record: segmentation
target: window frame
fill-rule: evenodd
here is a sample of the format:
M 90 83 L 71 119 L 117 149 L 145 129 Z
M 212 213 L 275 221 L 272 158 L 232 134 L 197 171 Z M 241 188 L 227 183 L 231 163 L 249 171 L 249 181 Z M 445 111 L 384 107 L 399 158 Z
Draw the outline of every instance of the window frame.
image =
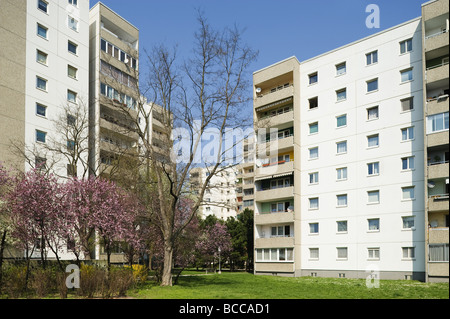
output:
M 336 155 L 342 155 L 347 153 L 348 149 L 347 140 L 343 141 L 336 142 Z M 339 151 L 339 146 L 341 145 L 345 145 L 345 151 Z
M 341 76 L 346 74 L 346 61 L 339 63 L 335 65 L 336 69 L 336 76 Z M 341 66 L 345 67 L 343 69 L 344 71 L 340 73 L 340 69 L 338 68 Z
M 43 65 L 48 66 L 48 54 L 41 50 L 37 49 L 36 50 L 36 62 L 37 62 Z M 41 56 L 45 57 L 45 62 L 40 61 L 39 57 Z
M 38 36 L 44 39 L 48 40 L 48 33 L 49 29 L 43 25 L 39 23 L 37 23 L 37 36 Z M 38 32 L 41 30 L 45 31 L 45 36 L 42 35 Z
M 380 174 L 380 162 L 369 162 L 371 163 L 367 163 L 367 176 L 379 176 Z M 371 172 L 372 170 L 372 174 Z
M 46 144 L 46 142 L 47 132 L 40 130 L 36 129 L 35 132 L 35 141 L 38 143 Z
M 379 133 L 375 134 L 369 135 L 367 137 L 367 149 L 378 148 L 380 145 L 380 140 Z M 372 141 L 376 141 L 376 144 L 374 145 L 370 145 Z
M 336 103 L 346 101 L 347 99 L 347 88 L 345 87 L 346 88 L 342 88 L 335 91 L 336 93 Z M 342 94 L 344 95 L 341 95 Z
M 408 83 L 414 80 L 413 71 L 413 67 L 411 67 L 401 70 L 400 71 L 400 80 L 401 84 L 406 83 Z M 408 75 L 408 79 L 405 79 L 404 81 L 403 76 L 405 74 L 406 74 Z
M 366 58 L 366 66 L 368 66 L 373 65 L 378 63 L 378 50 L 375 50 L 365 54 Z M 373 57 L 375 57 L 376 61 L 375 62 Z M 370 58 L 370 64 L 369 61 L 369 56 Z
M 49 3 L 47 1 L 43 0 L 38 0 L 37 3 L 37 9 L 38 9 L 43 12 L 47 14 L 48 14 L 48 7 Z M 45 5 L 45 10 L 41 7 L 41 3 Z
M 75 67 L 69 64 L 67 66 L 67 75 L 69 78 L 77 80 L 78 78 L 78 68 Z M 74 76 L 71 76 L 70 74 L 70 70 L 74 71 Z
M 78 93 L 72 90 L 68 89 L 67 90 L 67 101 L 72 103 L 77 104 L 77 97 Z M 74 100 L 72 100 L 69 98 L 70 96 L 71 93 L 74 96 Z
M 378 120 L 379 118 L 379 106 L 377 105 L 378 106 L 373 106 L 366 109 L 367 113 L 367 121 L 371 121 Z M 372 110 L 376 110 L 376 117 L 371 118 L 371 111 L 374 111 Z
M 338 116 L 336 116 L 336 128 L 342 128 L 347 127 L 347 114 L 342 114 Z M 345 119 L 345 123 L 340 125 L 339 124 L 339 120 L 341 119 Z
M 36 102 L 36 115 L 40 117 L 47 118 L 47 106 L 44 105 L 40 103 Z M 39 114 L 38 109 L 40 107 L 44 110 L 43 114 Z
M 40 76 L 36 76 L 36 89 L 37 89 L 44 92 L 48 92 L 48 80 Z M 41 82 L 42 80 L 44 84 L 45 82 L 45 88 L 41 88 L 39 85 L 40 80 Z
M 367 221 L 367 232 L 380 232 L 380 218 L 368 218 Z
M 78 45 L 72 41 L 68 40 L 68 52 L 77 56 L 78 50 Z M 75 52 L 74 52 L 70 50 L 71 46 L 73 47 Z
M 415 190 L 415 186 L 403 186 L 405 187 L 401 187 L 402 193 L 401 201 L 412 201 L 416 199 L 415 197 L 416 193 Z M 412 195 L 414 196 L 407 198 L 405 198 L 405 190 L 412 190 Z M 410 192 L 409 194 L 411 194 Z
M 336 181 L 342 181 L 347 180 L 347 177 L 348 171 L 347 167 L 341 167 L 336 169 Z M 346 176 L 344 178 L 343 175 L 345 175 Z M 341 174 L 341 178 L 339 178 L 340 176 Z M 345 174 L 344 173 L 345 171 Z
M 337 194 L 336 197 L 336 206 L 337 208 L 344 207 L 348 207 L 348 194 Z M 340 199 L 344 199 L 345 197 L 345 204 L 340 204 Z
M 410 38 L 399 42 L 400 50 L 400 55 L 408 54 L 409 53 L 413 52 L 413 41 L 412 43 L 413 38 Z M 404 44 L 404 52 L 402 52 L 402 44 Z M 408 45 L 408 42 L 410 42 L 410 45 Z M 410 48 L 409 50 L 407 49 Z
M 318 83 L 318 73 L 317 71 L 309 74 L 308 75 L 308 81 L 309 85 L 314 85 Z M 311 81 L 313 80 L 315 79 L 315 81 Z
M 374 79 L 368 80 L 366 82 L 366 94 L 376 92 L 379 90 L 378 76 L 377 78 L 372 78 Z M 376 88 L 370 89 L 370 84 L 373 84 L 371 83 L 376 83 Z
M 369 190 L 371 191 L 367 191 L 367 204 L 370 205 L 380 204 L 380 190 Z M 375 201 L 371 201 L 371 194 L 375 194 L 376 192 L 377 196 L 377 200 Z

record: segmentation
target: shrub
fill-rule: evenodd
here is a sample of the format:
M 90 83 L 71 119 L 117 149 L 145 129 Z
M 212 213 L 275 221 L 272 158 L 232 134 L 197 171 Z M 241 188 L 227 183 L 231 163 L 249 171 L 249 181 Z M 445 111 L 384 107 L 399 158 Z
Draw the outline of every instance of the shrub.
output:
M 25 291 L 26 278 L 27 266 L 11 266 L 4 271 L 3 276 L 4 276 L 3 280 L 3 284 L 5 291 L 10 298 L 18 298 L 22 296 Z
M 146 281 L 148 277 L 148 270 L 144 265 L 134 264 L 131 267 L 133 274 L 133 279 L 135 283 L 142 283 Z M 123 268 L 130 268 L 130 266 L 126 266 Z
M 119 267 L 115 268 L 111 268 L 108 278 L 109 288 L 108 297 L 115 296 L 125 296 L 127 291 L 127 290 L 131 288 L 135 281 L 134 276 L 132 269 L 124 267 Z
M 30 286 L 34 290 L 37 297 L 42 298 L 48 295 L 55 286 L 54 274 L 51 269 L 37 269 L 32 272 Z
M 92 298 L 98 293 L 102 293 L 105 289 L 106 277 L 106 271 L 95 266 L 82 264 L 80 268 L 80 289 L 78 290 L 78 294 L 85 297 Z

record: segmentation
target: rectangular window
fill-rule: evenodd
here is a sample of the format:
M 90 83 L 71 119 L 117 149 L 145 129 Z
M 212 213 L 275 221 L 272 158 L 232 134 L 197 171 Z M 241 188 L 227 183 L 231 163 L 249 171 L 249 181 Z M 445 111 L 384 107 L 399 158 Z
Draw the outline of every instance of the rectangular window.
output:
M 318 133 L 318 122 L 313 123 L 309 124 L 309 133 L 312 134 Z
M 367 54 L 366 55 L 366 65 L 370 65 L 374 64 L 378 62 L 378 56 L 377 51 L 374 51 Z
M 318 158 L 319 154 L 318 153 L 318 147 L 314 147 L 314 148 L 309 149 L 309 159 L 314 159 Z
M 379 190 L 374 190 L 376 191 L 368 191 L 368 203 L 371 204 L 379 203 L 380 201 L 380 197 Z
M 368 146 L 369 148 L 374 147 L 380 146 L 379 145 L 379 135 L 377 134 L 373 135 L 367 137 L 368 142 Z
M 411 81 L 413 78 L 413 72 L 412 68 L 406 70 L 400 71 L 401 75 L 401 83 Z
M 344 207 L 348 205 L 347 200 L 347 194 L 336 195 L 337 201 L 337 206 L 340 207 Z
M 37 76 L 36 79 L 36 87 L 41 90 L 47 91 L 47 80 Z
M 309 209 L 318 209 L 319 207 L 319 198 L 315 197 L 317 198 L 309 198 Z
M 318 260 L 319 258 L 319 248 L 311 248 L 309 249 L 310 255 L 310 259 Z
M 36 114 L 40 116 L 46 117 L 46 109 L 47 107 L 41 104 L 37 103 L 36 104 Z
M 341 115 L 336 118 L 337 122 L 337 127 L 340 128 L 338 127 L 343 127 L 347 125 L 347 115 L 345 114 L 343 115 Z
M 380 222 L 379 218 L 374 218 L 376 219 L 368 219 L 368 230 L 371 231 L 379 231 L 380 229 Z
M 347 221 L 337 221 L 337 232 L 341 233 L 349 231 L 348 230 L 348 225 Z
M 413 229 L 415 225 L 414 224 L 414 216 L 405 216 L 407 217 L 402 217 L 402 221 L 403 229 Z
M 414 108 L 413 102 L 414 98 L 412 97 L 408 97 L 410 98 L 402 99 L 400 100 L 401 104 L 401 111 L 404 112 L 413 110 Z
M 313 234 L 318 234 L 319 232 L 319 224 L 317 223 L 311 223 L 309 224 L 310 232 L 308 233 Z
M 341 75 L 346 74 L 346 62 L 342 62 L 344 63 L 341 63 L 337 65 L 336 66 L 336 74 L 337 76 Z
M 314 84 L 318 82 L 318 73 L 316 72 L 314 73 L 313 73 L 309 75 L 308 74 L 309 80 L 309 84 L 311 84 L 309 85 Z
M 74 54 L 77 54 L 77 48 L 78 46 L 74 43 L 70 41 L 68 41 L 68 51 Z
M 102 51 L 106 52 L 107 50 L 107 42 L 103 39 L 101 39 L 101 46 L 100 46 Z
M 68 65 L 68 76 L 74 79 L 78 78 L 77 77 L 77 68 L 74 67 L 70 65 Z
M 37 35 L 38 35 L 46 39 L 47 39 L 48 32 L 48 28 L 47 28 L 42 25 L 38 23 L 37 26 Z
M 413 247 L 402 247 L 402 255 L 403 259 L 411 259 L 415 258 L 415 248 Z
M 74 18 L 70 16 L 68 16 L 68 27 L 73 30 L 76 31 L 78 31 L 78 21 Z
M 340 259 L 347 259 L 348 257 L 348 248 L 346 247 L 338 247 L 337 250 L 337 258 Z
M 46 1 L 42 0 L 38 0 L 38 9 L 39 9 L 44 12 L 47 13 L 48 11 L 48 3 Z
M 338 102 L 341 101 L 346 100 L 346 88 L 338 90 L 336 92 L 336 97 Z
M 411 52 L 412 50 L 412 39 L 410 39 L 400 42 L 400 54 L 405 54 L 403 53 Z
M 415 187 L 413 186 L 409 187 L 402 187 L 402 199 L 405 200 L 411 200 L 415 198 Z
M 378 78 L 376 79 L 370 80 L 366 82 L 367 84 L 367 92 L 373 92 L 378 90 Z
M 48 54 L 43 52 L 44 51 L 37 50 L 36 61 L 42 64 L 47 65 L 47 62 Z
M 77 93 L 73 91 L 69 90 L 67 90 L 67 100 L 70 102 L 76 103 L 77 97 Z
M 347 169 L 345 166 L 344 168 L 340 168 L 336 169 L 337 175 L 337 180 L 346 180 L 347 178 Z
M 429 247 L 429 261 L 442 262 L 448 262 L 449 260 L 449 244 L 430 244 Z
M 427 134 L 443 131 L 449 129 L 449 112 L 446 112 L 437 114 L 427 116 Z
M 36 140 L 37 142 L 46 143 L 46 135 L 47 133 L 43 131 L 37 130 L 36 131 Z
M 379 118 L 379 111 L 378 106 L 376 106 L 367 109 L 367 119 L 370 120 L 374 120 Z
M 319 173 L 317 172 L 313 172 L 315 173 L 310 173 L 309 176 L 309 184 L 317 184 L 319 181 Z
M 314 109 L 318 107 L 318 97 L 313 97 L 315 98 L 312 98 L 308 100 L 309 102 L 309 109 Z
M 368 248 L 368 259 L 375 260 L 379 260 L 380 258 L 380 248 Z
M 409 170 L 414 169 L 414 156 L 410 156 L 412 157 L 405 157 L 401 159 L 402 163 L 402 170 Z
M 347 152 L 347 141 L 344 141 L 336 143 L 337 147 L 337 154 L 343 154 Z
M 68 0 L 68 3 L 73 5 L 76 6 L 77 6 L 77 0 Z
M 402 141 L 414 140 L 414 127 L 407 127 L 409 128 L 405 128 L 401 129 L 402 137 Z
M 369 163 L 367 164 L 368 168 L 368 175 L 370 176 L 375 175 L 379 175 L 379 162 L 375 162 L 373 163 Z

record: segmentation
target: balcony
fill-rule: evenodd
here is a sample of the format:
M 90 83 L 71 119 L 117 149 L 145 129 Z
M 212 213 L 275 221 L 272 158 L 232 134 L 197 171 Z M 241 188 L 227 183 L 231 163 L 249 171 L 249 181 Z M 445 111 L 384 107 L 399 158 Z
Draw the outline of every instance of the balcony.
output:
M 265 225 L 287 223 L 292 223 L 294 220 L 294 212 L 268 212 L 270 213 L 265 213 L 255 214 L 254 219 L 255 221 L 255 225 Z
M 434 84 L 438 82 L 448 82 L 449 77 L 449 73 L 448 62 L 443 62 L 441 64 L 427 68 L 426 71 L 426 79 L 427 85 Z
M 449 163 L 447 160 L 446 162 L 442 161 L 444 162 L 433 163 L 429 164 L 428 169 L 428 179 L 432 179 L 448 177 L 449 175 Z
M 284 161 L 280 161 L 275 163 L 263 164 L 263 166 L 259 168 L 257 168 L 255 172 L 255 176 L 262 176 L 266 175 L 283 174 L 293 172 L 294 168 L 294 162 L 293 160 L 288 162 Z
M 440 32 L 426 36 L 425 39 L 425 52 L 429 52 L 432 51 L 449 46 L 449 34 L 448 32 L 440 31 Z
M 258 190 L 255 194 L 255 200 L 261 202 L 265 202 L 270 201 L 287 198 L 291 198 L 295 195 L 293 195 L 294 187 L 292 186 L 287 186 L 289 187 L 284 187 L 274 188 L 263 190 Z
M 289 110 L 291 111 L 280 113 L 275 114 L 277 115 L 271 115 L 259 118 L 258 121 L 257 126 L 260 127 L 275 127 L 283 124 L 292 122 L 294 119 L 294 113 L 292 109 Z
M 283 247 L 287 248 L 294 247 L 294 237 L 280 236 L 276 237 L 260 238 L 255 238 L 255 248 L 274 248 Z
M 429 228 L 428 231 L 429 232 L 428 237 L 429 235 L 428 242 L 430 244 L 436 244 L 449 243 L 449 228 L 447 227 L 436 227 L 432 228 Z
M 428 210 L 429 212 L 448 211 L 449 209 L 449 195 L 448 193 L 446 194 L 441 194 L 433 195 L 429 196 L 428 201 Z
M 427 115 L 431 115 L 445 112 L 449 110 L 449 96 L 448 94 L 444 94 L 436 97 L 428 98 L 427 101 Z
M 444 145 L 449 144 L 449 134 L 448 130 L 446 131 L 439 132 L 437 133 L 427 134 L 426 138 L 427 140 L 427 147 L 431 147 L 440 146 Z
M 262 106 L 269 105 L 274 106 L 278 103 L 280 104 L 286 102 L 283 100 L 290 99 L 294 94 L 294 89 L 293 85 L 288 85 L 290 86 L 285 86 L 281 89 L 262 95 L 258 95 L 256 99 L 254 101 L 254 108 L 256 109 Z
M 132 125 L 127 125 L 107 117 L 107 115 L 103 115 L 100 120 L 100 127 L 105 129 L 119 134 L 124 135 L 134 140 L 138 140 L 139 136 L 136 132 L 131 126 Z
M 290 134 L 290 135 L 279 138 L 271 139 L 271 140 L 264 143 L 261 143 L 257 145 L 258 149 L 258 154 L 263 154 L 277 149 L 278 153 L 282 152 L 287 151 L 293 148 L 294 144 L 294 138 L 293 134 Z

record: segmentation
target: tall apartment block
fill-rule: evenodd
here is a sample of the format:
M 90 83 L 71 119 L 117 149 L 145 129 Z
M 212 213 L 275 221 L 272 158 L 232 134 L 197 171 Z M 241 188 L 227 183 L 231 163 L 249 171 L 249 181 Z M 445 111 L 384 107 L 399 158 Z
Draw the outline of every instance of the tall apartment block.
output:
M 425 251 L 424 145 L 422 38 L 422 19 L 417 18 L 302 62 L 293 57 L 282 61 L 254 73 L 254 116 L 258 138 L 255 171 L 255 273 L 294 276 L 320 276 L 364 278 L 374 273 L 383 279 L 425 279 Z
M 237 177 L 235 185 L 236 186 L 236 190 L 237 212 L 240 213 L 246 209 L 254 210 L 254 165 L 255 151 L 254 147 L 255 145 L 253 136 L 251 136 L 242 140 L 242 159 L 241 163 L 236 166 L 237 172 Z
M 62 177 L 71 176 L 76 169 L 68 167 L 69 163 L 64 157 L 54 158 L 46 149 L 46 145 L 57 142 L 62 145 L 69 147 L 71 142 L 55 127 L 55 122 L 61 118 L 64 123 L 65 109 L 79 107 L 82 103 L 87 103 L 89 62 L 88 45 L 89 26 L 88 22 L 89 0 L 38 0 L 34 1 L 18 0 L 4 0 L 0 4 L 0 86 L 0 160 L 13 167 L 25 171 L 38 165 L 52 165 L 53 172 Z M 87 153 L 82 155 L 87 159 Z
M 449 61 L 449 1 L 431 1 L 422 5 L 423 53 L 422 57 L 423 67 L 424 117 L 425 125 L 423 133 L 425 137 L 424 152 L 425 199 L 426 255 L 426 281 L 448 281 L 449 271 L 449 148 L 449 71 L 448 67 Z
M 133 161 L 133 156 L 138 155 L 138 147 L 139 137 L 136 131 L 136 119 L 138 115 L 136 107 L 140 97 L 138 89 L 139 30 L 116 13 L 100 2 L 89 11 L 89 62 L 89 97 L 90 105 L 89 109 L 90 125 L 90 160 L 91 174 L 99 176 L 112 177 L 117 163 L 122 162 L 126 166 L 127 160 Z

